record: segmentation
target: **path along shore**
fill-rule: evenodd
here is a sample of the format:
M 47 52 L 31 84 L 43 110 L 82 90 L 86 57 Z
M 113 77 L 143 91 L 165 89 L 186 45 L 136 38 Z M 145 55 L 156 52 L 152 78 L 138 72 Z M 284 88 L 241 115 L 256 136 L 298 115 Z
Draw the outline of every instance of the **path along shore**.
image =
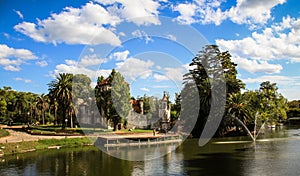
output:
M 0 143 L 13 143 L 25 141 L 36 141 L 46 139 L 63 139 L 67 137 L 68 138 L 74 138 L 93 137 L 99 137 L 104 136 L 106 137 L 119 135 L 123 137 L 124 138 L 130 138 L 130 136 L 141 137 L 145 137 L 154 135 L 151 133 L 136 133 L 124 135 L 121 135 L 121 133 L 112 134 L 108 134 L 93 136 L 88 136 L 84 135 L 78 136 L 58 136 L 52 135 L 54 136 L 48 135 L 33 135 L 26 133 L 27 132 L 17 130 L 13 128 L 10 129 L 6 128 L 5 131 L 6 129 L 9 133 L 9 136 L 4 137 L 0 138 Z M 158 134 L 155 136 L 159 137 L 163 137 L 165 135 L 163 134 Z
M 15 130 L 11 129 L 4 129 L 7 130 L 9 132 L 9 136 L 4 137 L 0 138 L 0 143 L 13 143 L 25 141 L 36 141 L 46 139 L 62 139 L 66 137 L 64 136 L 58 136 L 40 135 L 32 135 L 25 132 Z M 84 137 L 86 136 L 67 136 L 67 138 L 77 138 Z

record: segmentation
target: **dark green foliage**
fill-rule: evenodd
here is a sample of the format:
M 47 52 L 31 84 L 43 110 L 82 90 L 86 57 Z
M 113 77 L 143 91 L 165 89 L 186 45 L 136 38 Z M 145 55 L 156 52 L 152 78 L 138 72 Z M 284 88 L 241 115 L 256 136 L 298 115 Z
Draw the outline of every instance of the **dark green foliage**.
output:
M 113 123 L 114 131 L 117 130 L 117 125 L 123 121 L 128 114 L 131 107 L 130 106 L 130 95 L 129 84 L 125 81 L 123 76 L 118 72 L 117 72 L 113 69 L 111 73 L 107 79 L 106 79 L 102 76 L 98 78 L 98 82 L 96 87 L 95 88 L 95 94 L 96 100 L 100 115 L 107 120 L 112 122 Z
M 20 92 L 13 90 L 9 87 L 3 87 L 3 89 L 0 89 L 0 123 L 4 123 L 10 125 L 15 123 L 18 124 L 30 123 L 34 123 L 41 120 L 39 116 L 40 112 L 40 111 L 37 106 L 37 97 L 40 95 L 29 92 Z
M 67 121 L 72 129 L 76 120 L 75 117 L 75 106 L 74 102 L 75 102 L 79 99 L 83 99 L 86 103 L 91 96 L 92 90 L 90 86 L 91 82 L 90 78 L 85 75 L 81 74 L 77 74 L 75 75 L 67 73 L 60 73 L 56 78 L 56 79 L 49 83 L 49 97 L 50 97 L 54 115 L 56 120 L 62 124 L 62 128 L 66 127 L 66 123 Z
M 236 74 L 237 74 L 236 65 L 231 60 L 231 55 L 227 52 L 221 52 L 217 45 L 207 45 L 203 50 L 199 52 L 189 65 L 195 68 L 191 70 L 185 76 L 186 81 L 194 81 L 198 89 L 199 100 L 200 102 L 200 107 L 199 114 L 196 126 L 193 131 L 193 136 L 199 136 L 201 133 L 208 117 L 210 113 L 212 102 L 216 103 L 216 105 L 221 105 L 225 98 L 229 96 L 231 93 L 235 93 L 240 92 L 240 89 L 245 87 L 241 80 L 237 79 Z M 222 90 L 222 85 L 225 84 L 223 81 L 226 81 L 226 90 Z M 221 112 L 212 112 L 217 114 L 222 116 Z M 212 97 L 213 93 L 219 96 Z M 192 103 L 190 106 L 194 106 Z M 186 83 L 190 84 L 189 82 Z
M 150 97 L 145 94 L 141 99 L 143 100 L 143 105 L 144 113 L 147 117 L 147 118 L 151 119 L 152 118 L 157 118 L 158 116 L 158 110 L 159 102 L 158 98 L 151 96 Z
M 181 94 L 175 93 L 175 103 L 173 104 L 171 104 L 171 120 L 172 122 L 176 120 L 180 117 L 181 105 Z

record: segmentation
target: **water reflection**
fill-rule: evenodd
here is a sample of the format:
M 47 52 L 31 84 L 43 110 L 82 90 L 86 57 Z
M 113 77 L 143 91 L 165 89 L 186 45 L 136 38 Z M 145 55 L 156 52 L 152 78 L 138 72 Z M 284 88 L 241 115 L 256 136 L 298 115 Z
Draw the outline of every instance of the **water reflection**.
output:
M 300 129 L 284 129 L 280 131 L 272 131 L 259 139 L 268 138 L 271 140 L 259 140 L 255 143 L 230 143 L 230 141 L 243 141 L 250 140 L 249 137 L 229 138 L 214 139 L 208 144 L 202 147 L 198 147 L 198 139 L 187 140 L 174 151 L 162 157 L 157 158 L 153 160 L 139 161 L 132 161 L 122 160 L 108 155 L 95 147 L 82 147 L 78 148 L 53 150 L 35 152 L 18 155 L 6 156 L 0 159 L 0 175 L 135 175 L 232 175 L 300 175 L 300 154 L 299 150 L 300 142 Z M 227 143 L 220 144 L 222 141 Z M 135 152 L 132 149 L 131 154 Z
M 148 160 L 141 162 L 134 162 L 134 166 L 131 174 L 132 176 L 141 175 L 176 175 L 181 174 L 179 175 L 184 175 L 184 168 L 183 170 L 184 163 L 183 158 L 184 160 L 183 154 L 181 151 L 180 153 L 181 147 L 179 147 L 176 152 L 172 152 L 167 154 L 166 156 L 158 158 L 152 160 Z
M 139 161 L 152 160 L 158 158 L 160 158 L 166 154 L 170 153 L 175 150 L 177 145 L 179 144 L 173 144 L 169 143 L 171 144 L 163 144 L 143 146 L 139 146 L 121 147 L 114 147 L 110 148 L 100 147 L 98 146 L 100 149 L 109 155 L 118 158 L 131 161 Z

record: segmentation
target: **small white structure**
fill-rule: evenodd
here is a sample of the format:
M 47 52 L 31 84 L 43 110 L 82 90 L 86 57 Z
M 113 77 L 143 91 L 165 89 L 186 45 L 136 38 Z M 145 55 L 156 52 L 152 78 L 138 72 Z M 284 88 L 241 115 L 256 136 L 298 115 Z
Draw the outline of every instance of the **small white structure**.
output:
M 165 91 L 163 97 L 161 100 L 159 106 L 159 117 L 161 120 L 161 126 L 162 130 L 168 131 L 167 130 L 169 129 L 170 125 L 171 109 L 169 102 L 169 98 L 166 93 Z

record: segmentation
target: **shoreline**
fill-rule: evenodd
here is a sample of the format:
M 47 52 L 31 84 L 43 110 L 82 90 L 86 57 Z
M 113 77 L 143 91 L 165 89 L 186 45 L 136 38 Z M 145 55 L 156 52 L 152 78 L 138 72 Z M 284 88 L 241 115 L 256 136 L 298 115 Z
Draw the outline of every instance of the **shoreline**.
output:
M 30 134 L 25 131 L 20 130 L 20 128 L 13 128 L 11 129 L 4 129 L 9 132 L 9 136 L 7 136 L 0 138 L 0 157 L 16 154 L 36 151 L 39 150 L 44 150 L 66 148 L 71 147 L 90 146 L 94 145 L 97 139 L 103 137 L 101 138 L 113 137 L 117 136 L 125 138 L 132 137 L 137 138 L 152 137 L 153 133 L 146 132 L 144 133 L 129 133 L 131 134 L 119 132 L 109 132 L 104 134 L 92 135 L 52 135 L 34 134 Z M 163 134 L 157 134 L 156 137 L 161 138 L 167 135 Z
M 35 141 L 22 141 L 6 143 L 0 143 L 0 157 L 16 154 L 31 152 L 39 150 L 43 150 L 56 149 L 72 147 L 89 146 L 93 145 L 93 144 L 92 140 L 86 137 L 85 138 L 81 137 L 82 138 L 76 138 L 50 139 L 42 139 Z

